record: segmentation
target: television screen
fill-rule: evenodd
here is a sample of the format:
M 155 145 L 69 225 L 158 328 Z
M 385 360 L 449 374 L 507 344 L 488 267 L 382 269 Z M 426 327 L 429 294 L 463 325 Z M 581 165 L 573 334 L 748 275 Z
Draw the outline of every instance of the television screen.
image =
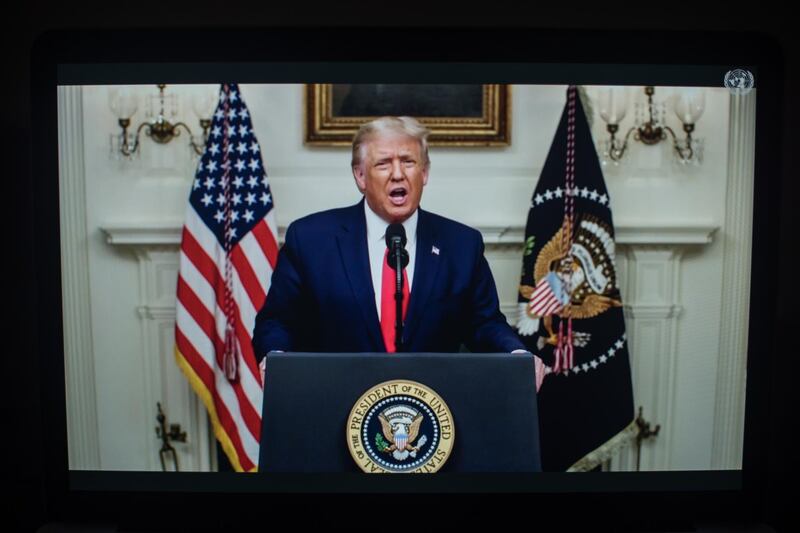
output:
M 53 416 L 64 448 L 51 453 L 67 495 L 133 491 L 138 493 L 479 492 L 562 494 L 701 491 L 744 494 L 749 450 L 757 449 L 759 374 L 750 365 L 760 353 L 758 305 L 771 298 L 762 276 L 768 263 L 768 152 L 761 129 L 774 111 L 768 100 L 774 79 L 764 48 L 726 49 L 695 36 L 663 35 L 674 46 L 705 45 L 705 55 L 620 53 L 620 35 L 514 32 L 506 55 L 495 44 L 481 47 L 464 32 L 418 31 L 407 48 L 359 48 L 347 37 L 284 30 L 256 32 L 207 56 L 187 43 L 202 41 L 200 33 L 165 51 L 148 44 L 132 53 L 116 35 L 100 54 L 94 47 L 106 34 L 48 35 L 38 44 L 40 116 L 52 127 L 41 135 L 53 154 L 38 163 L 39 202 L 52 209 L 40 274 L 48 277 L 59 320 L 40 327 L 46 343 Z M 370 365 L 335 357 L 376 353 L 390 351 L 394 358 L 451 355 L 420 394 L 382 399 L 379 382 L 360 379 Z M 405 293 L 384 258 L 386 225 L 395 222 L 408 233 Z M 488 366 L 525 361 L 527 390 L 498 386 L 496 374 L 465 371 L 483 355 Z M 297 458 L 273 473 L 260 451 L 270 445 Z M 295 355 L 297 382 L 287 384 L 278 361 L 290 359 Z M 429 476 L 367 476 L 370 468 L 384 472 L 429 472 Z M 431 396 L 450 401 L 445 425 Z M 402 321 L 390 300 L 398 292 L 406 301 Z M 507 459 L 521 453 L 523 467 Z

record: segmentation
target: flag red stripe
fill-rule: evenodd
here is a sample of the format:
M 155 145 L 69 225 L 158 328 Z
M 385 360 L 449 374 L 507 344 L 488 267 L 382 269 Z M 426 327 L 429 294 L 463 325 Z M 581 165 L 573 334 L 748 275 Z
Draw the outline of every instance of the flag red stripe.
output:
M 183 279 L 179 275 L 177 293 L 180 301 L 208 338 L 212 340 L 215 348 L 215 358 L 219 368 L 223 368 L 224 343 L 217 333 L 215 319 L 202 302 Z M 240 411 L 247 427 L 257 441 L 260 436 L 260 417 L 242 389 L 242 384 L 238 381 L 230 384 L 237 398 Z
M 544 305 L 545 312 L 552 312 L 561 308 L 561 303 L 554 299 L 553 300 L 549 302 L 545 307 Z
M 532 296 L 531 301 L 535 304 L 542 300 L 542 299 L 555 296 L 554 294 L 547 285 L 545 285 L 535 290 Z
M 276 266 L 278 253 L 278 245 L 276 241 L 276 237 L 269 228 L 265 219 L 262 219 L 259 223 L 255 225 L 251 231 L 262 249 L 264 254 L 272 268 L 274 270 Z
M 553 304 L 558 301 L 552 293 L 550 294 L 546 294 L 541 296 L 537 299 L 533 299 L 531 302 L 531 308 L 543 308 Z
M 547 296 L 538 300 L 532 302 L 530 307 L 537 308 L 542 308 L 552 304 L 557 300 L 551 295 L 547 295 Z
M 224 282 L 215 263 L 186 227 L 184 227 L 182 242 L 182 249 L 201 274 L 215 290 L 217 302 L 217 306 L 224 309 Z M 252 347 L 251 333 L 246 331 L 242 323 L 238 303 L 234 301 L 234 311 L 239 318 L 236 322 L 236 333 L 245 363 L 251 373 L 260 384 L 260 372 L 257 367 L 254 351 Z
M 215 393 L 215 387 L 209 387 L 212 396 L 219 421 L 232 443 L 237 453 L 240 464 L 245 471 L 251 470 L 255 465 L 249 458 L 244 449 L 235 423 L 227 407 L 218 394 Z M 180 330 L 176 328 L 176 343 L 181 353 L 196 371 L 201 368 L 207 368 L 205 362 L 188 339 L 183 334 Z M 204 383 L 208 386 L 207 378 L 201 377 Z
M 553 313 L 559 309 L 560 305 L 556 302 L 552 302 L 551 304 L 546 307 L 543 311 L 543 314 L 549 314 Z
M 247 293 L 254 308 L 258 311 L 263 303 L 266 297 L 255 273 L 247 258 L 242 250 L 241 242 L 232 248 L 231 259 L 240 279 L 242 285 Z
M 185 343 L 191 344 L 179 327 L 176 327 L 176 343 L 181 353 L 193 369 L 203 384 L 213 396 L 216 396 L 216 386 L 214 372 L 207 363 L 192 346 L 190 350 L 186 349 Z
M 541 307 L 546 306 L 558 301 L 555 296 L 551 293 L 546 295 L 538 300 L 533 302 L 534 306 L 539 306 Z

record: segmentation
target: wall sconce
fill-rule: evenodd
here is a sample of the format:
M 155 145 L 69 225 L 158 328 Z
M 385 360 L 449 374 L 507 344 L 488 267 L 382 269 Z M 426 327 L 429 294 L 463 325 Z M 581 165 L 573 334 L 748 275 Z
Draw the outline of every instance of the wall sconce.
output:
M 129 132 L 132 116 L 138 111 L 140 100 L 139 96 L 132 88 L 114 88 L 109 91 L 109 107 L 118 120 L 122 133 L 111 136 L 111 154 L 121 154 L 127 158 L 131 158 L 139 153 L 141 133 L 144 129 L 145 134 L 159 144 L 166 144 L 181 134 L 180 128 L 185 129 L 189 136 L 189 144 L 195 155 L 202 155 L 208 136 L 208 131 L 212 123 L 211 115 L 213 114 L 217 99 L 213 95 L 195 96 L 192 100 L 192 107 L 199 119 L 202 135 L 195 136 L 184 122 L 171 123 L 170 118 L 174 120 L 177 115 L 178 104 L 176 95 L 165 95 L 166 84 L 158 84 L 159 92 L 157 96 L 151 94 L 146 112 L 147 120 L 141 123 L 135 130 L 135 135 Z M 154 112 L 155 107 L 158 111 Z
M 674 154 L 679 162 L 685 164 L 691 163 L 698 164 L 702 163 L 703 149 L 703 140 L 692 137 L 695 125 L 704 111 L 705 101 L 705 94 L 701 88 L 686 88 L 678 90 L 668 99 L 669 106 L 681 122 L 685 136 L 681 140 L 665 122 L 666 108 L 665 103 L 655 103 L 653 98 L 655 91 L 654 86 L 645 86 L 644 91 L 647 101 L 635 103 L 635 125 L 628 130 L 621 143 L 617 136 L 620 123 L 626 116 L 629 105 L 629 90 L 625 87 L 611 87 L 600 92 L 598 110 L 609 134 L 609 139 L 602 142 L 602 157 L 604 166 L 609 160 L 617 166 L 628 149 L 630 137 L 646 145 L 655 145 L 671 137 Z

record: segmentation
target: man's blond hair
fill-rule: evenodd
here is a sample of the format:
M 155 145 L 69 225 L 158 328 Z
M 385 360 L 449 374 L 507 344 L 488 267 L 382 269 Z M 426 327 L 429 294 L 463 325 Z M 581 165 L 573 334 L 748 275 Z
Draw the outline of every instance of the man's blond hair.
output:
M 428 168 L 430 164 L 427 139 L 431 131 L 414 118 L 407 116 L 396 117 L 384 116 L 373 120 L 362 125 L 353 138 L 351 166 L 355 168 L 361 165 L 365 156 L 365 147 L 373 137 L 387 133 L 404 135 L 416 139 L 420 145 L 424 168 Z

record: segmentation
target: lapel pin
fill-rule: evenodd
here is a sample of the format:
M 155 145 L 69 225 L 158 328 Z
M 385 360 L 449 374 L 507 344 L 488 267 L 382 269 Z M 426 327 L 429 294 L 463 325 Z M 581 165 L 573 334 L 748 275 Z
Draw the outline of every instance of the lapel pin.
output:
M 433 254 L 438 255 L 439 255 L 440 251 L 436 246 L 432 246 L 432 250 L 431 250 Z

